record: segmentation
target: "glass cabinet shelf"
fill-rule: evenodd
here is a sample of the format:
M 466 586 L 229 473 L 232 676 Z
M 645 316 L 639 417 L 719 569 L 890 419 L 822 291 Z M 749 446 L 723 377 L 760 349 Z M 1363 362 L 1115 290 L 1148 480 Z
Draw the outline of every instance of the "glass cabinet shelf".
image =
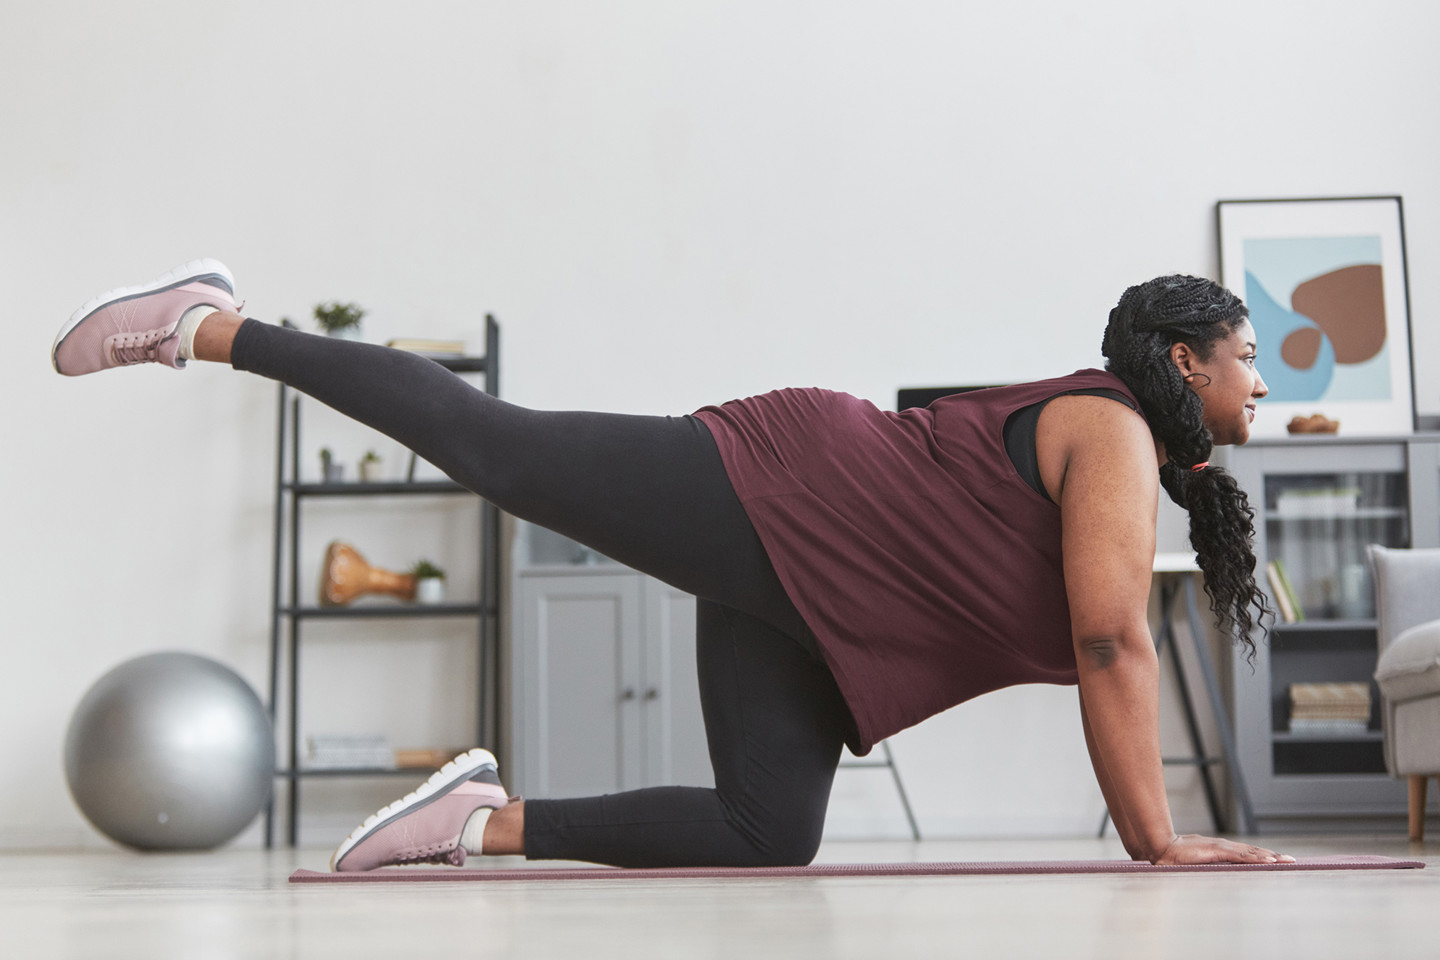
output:
M 1272 741 L 1277 744 L 1286 743 L 1318 743 L 1383 742 L 1383 731 L 1376 729 L 1367 730 L 1351 734 L 1332 734 L 1294 733 L 1283 731 L 1277 732 L 1272 735 Z
M 1373 520 L 1403 520 L 1407 514 L 1401 507 L 1359 507 L 1349 512 L 1331 514 L 1321 517 L 1283 514 L 1276 511 L 1267 511 L 1265 518 L 1268 523 L 1293 524 L 1338 524 L 1350 522 Z

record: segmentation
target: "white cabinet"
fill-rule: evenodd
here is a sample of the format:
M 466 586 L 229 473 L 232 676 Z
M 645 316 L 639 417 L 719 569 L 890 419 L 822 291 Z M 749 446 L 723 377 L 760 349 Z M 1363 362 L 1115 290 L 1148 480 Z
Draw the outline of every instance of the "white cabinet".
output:
M 556 798 L 594 795 L 659 785 L 713 786 L 700 709 L 695 664 L 695 598 L 618 564 L 605 563 L 519 566 L 514 583 L 515 644 L 511 652 L 512 745 L 506 783 L 511 791 L 525 796 Z

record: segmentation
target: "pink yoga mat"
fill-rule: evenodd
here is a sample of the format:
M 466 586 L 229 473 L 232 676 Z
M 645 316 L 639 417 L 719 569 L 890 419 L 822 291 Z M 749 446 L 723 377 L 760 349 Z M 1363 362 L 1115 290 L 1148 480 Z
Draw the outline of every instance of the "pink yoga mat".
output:
M 385 868 L 361 873 L 332 873 L 298 869 L 289 878 L 292 883 L 524 881 L 591 880 L 752 879 L 905 876 L 1022 875 L 1047 874 L 1152 874 L 1186 872 L 1424 869 L 1425 862 L 1374 856 L 1338 856 L 1298 859 L 1292 863 L 1256 864 L 1158 865 L 1124 860 L 1062 861 L 931 862 L 823 864 L 800 867 L 623 869 L 608 867 L 496 869 L 468 868 Z

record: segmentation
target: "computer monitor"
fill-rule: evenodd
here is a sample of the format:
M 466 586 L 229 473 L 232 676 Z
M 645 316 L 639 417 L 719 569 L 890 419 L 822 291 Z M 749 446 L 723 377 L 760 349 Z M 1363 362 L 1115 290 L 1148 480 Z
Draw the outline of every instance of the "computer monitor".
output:
M 935 401 L 943 397 L 987 388 L 993 385 L 902 388 L 897 391 L 897 411 L 902 411 L 908 408 L 919 407 L 926 407 Z

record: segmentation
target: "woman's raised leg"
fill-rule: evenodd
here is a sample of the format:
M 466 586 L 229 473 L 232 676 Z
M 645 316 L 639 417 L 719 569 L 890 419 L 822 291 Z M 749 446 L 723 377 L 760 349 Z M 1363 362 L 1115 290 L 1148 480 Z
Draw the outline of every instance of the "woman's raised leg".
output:
M 748 611 L 798 639 L 805 634 L 804 623 L 784 592 L 763 547 L 731 485 L 712 436 L 698 418 L 538 411 L 518 407 L 482 392 L 424 357 L 379 346 L 306 334 L 247 320 L 236 329 L 229 353 L 232 366 L 281 381 L 390 436 L 508 513 L 549 528 L 689 593 Z
M 394 438 L 507 512 L 550 528 L 685 591 L 751 612 L 796 639 L 807 636 L 805 624 L 789 601 L 727 477 L 713 439 L 699 419 L 525 410 L 491 397 L 423 357 L 377 346 L 314 336 L 241 318 L 235 304 L 233 277 L 219 261 L 197 259 L 149 283 L 114 290 L 86 302 L 63 326 L 52 347 L 52 363 L 61 374 L 80 375 L 152 361 L 181 369 L 193 359 L 214 360 L 281 381 Z

